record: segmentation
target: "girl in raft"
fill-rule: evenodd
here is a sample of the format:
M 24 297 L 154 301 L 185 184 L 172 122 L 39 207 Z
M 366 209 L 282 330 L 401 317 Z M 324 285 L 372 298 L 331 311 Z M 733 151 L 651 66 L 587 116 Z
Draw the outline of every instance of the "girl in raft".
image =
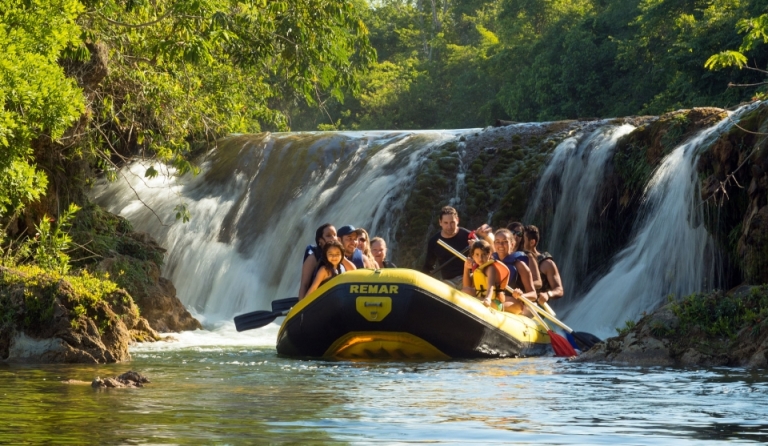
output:
M 463 292 L 473 295 L 482 300 L 483 305 L 503 312 L 506 299 L 504 291 L 508 283 L 510 274 L 509 270 L 504 264 L 493 259 L 491 245 L 482 239 L 472 243 L 470 255 L 465 263 L 463 279 Z
M 339 242 L 334 240 L 325 244 L 323 248 L 323 256 L 313 282 L 308 289 L 306 294 L 308 295 L 314 291 L 327 281 L 336 276 L 344 272 L 356 269 L 355 265 L 345 258 L 343 245 Z

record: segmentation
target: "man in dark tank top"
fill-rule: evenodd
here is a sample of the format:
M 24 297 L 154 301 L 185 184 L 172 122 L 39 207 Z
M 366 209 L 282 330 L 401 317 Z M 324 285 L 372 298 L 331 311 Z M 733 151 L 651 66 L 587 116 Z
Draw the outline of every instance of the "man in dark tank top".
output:
M 564 294 L 564 290 L 558 268 L 551 255 L 547 252 L 541 253 L 537 250 L 540 238 L 540 234 L 538 228 L 532 225 L 527 225 L 524 230 L 524 249 L 533 253 L 539 267 L 542 283 L 542 287 L 538 291 L 538 303 L 544 303 L 553 299 L 561 298 Z

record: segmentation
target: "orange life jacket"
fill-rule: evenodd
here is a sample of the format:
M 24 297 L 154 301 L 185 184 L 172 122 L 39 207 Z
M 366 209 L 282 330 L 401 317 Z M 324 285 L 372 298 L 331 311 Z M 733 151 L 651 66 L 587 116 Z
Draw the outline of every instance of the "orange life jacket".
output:
M 495 287 L 497 293 L 499 292 L 503 292 L 508 285 L 510 274 L 509 268 L 500 261 L 491 259 L 486 263 L 477 267 L 473 274 L 473 281 L 476 292 L 476 296 L 482 298 L 487 293 L 488 279 L 485 272 L 487 268 L 492 266 L 496 269 L 497 277 L 497 283 L 490 285 Z

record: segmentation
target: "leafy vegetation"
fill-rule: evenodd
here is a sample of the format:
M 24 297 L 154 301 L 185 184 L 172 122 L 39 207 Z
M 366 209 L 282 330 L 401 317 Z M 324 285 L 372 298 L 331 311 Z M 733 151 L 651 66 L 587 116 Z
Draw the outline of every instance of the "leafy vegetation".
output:
M 225 133 L 289 128 L 286 116 L 274 105 L 277 99 L 316 105 L 322 93 L 341 101 L 345 91 L 352 94 L 359 92 L 359 77 L 376 58 L 357 5 L 343 0 L 305 0 L 283 1 L 249 0 L 140 0 L 127 2 L 112 0 L 2 0 L 0 7 L 0 48 L 4 49 L 0 69 L 0 223 L 6 229 L 20 223 L 19 232 L 32 231 L 27 222 L 38 220 L 43 214 L 58 215 L 55 196 L 62 193 L 82 204 L 82 189 L 100 172 L 114 179 L 119 164 L 131 156 L 151 157 L 171 166 L 176 174 L 197 170 L 190 160 L 193 142 L 204 149 Z M 45 195 L 54 197 L 31 210 L 33 219 L 17 219 L 27 206 Z M 177 218 L 186 221 L 190 216 L 182 202 L 176 209 Z M 158 169 L 150 166 L 145 176 L 158 175 Z
M 666 113 L 677 109 L 704 106 L 731 107 L 764 91 L 765 71 L 740 69 L 748 58 L 753 68 L 764 69 L 768 63 L 765 52 L 767 16 L 764 3 L 756 0 L 560 0 L 546 1 L 512 0 L 426 1 L 400 0 L 369 1 L 362 17 L 370 30 L 370 38 L 380 58 L 361 79 L 361 96 L 340 103 L 329 97 L 322 112 L 287 107 L 293 129 L 337 128 L 358 129 L 461 128 L 485 126 L 496 120 L 537 121 Z M 729 83 L 750 86 L 728 89 Z

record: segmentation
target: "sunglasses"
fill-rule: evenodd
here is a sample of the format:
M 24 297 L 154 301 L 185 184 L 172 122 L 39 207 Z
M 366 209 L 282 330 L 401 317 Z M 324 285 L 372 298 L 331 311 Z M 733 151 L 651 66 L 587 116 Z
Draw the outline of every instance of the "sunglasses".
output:
M 365 242 L 368 240 L 364 237 L 362 237 L 357 240 L 360 242 Z
M 523 235 L 523 232 L 521 231 L 511 231 L 513 235 L 520 237 L 524 236 Z

